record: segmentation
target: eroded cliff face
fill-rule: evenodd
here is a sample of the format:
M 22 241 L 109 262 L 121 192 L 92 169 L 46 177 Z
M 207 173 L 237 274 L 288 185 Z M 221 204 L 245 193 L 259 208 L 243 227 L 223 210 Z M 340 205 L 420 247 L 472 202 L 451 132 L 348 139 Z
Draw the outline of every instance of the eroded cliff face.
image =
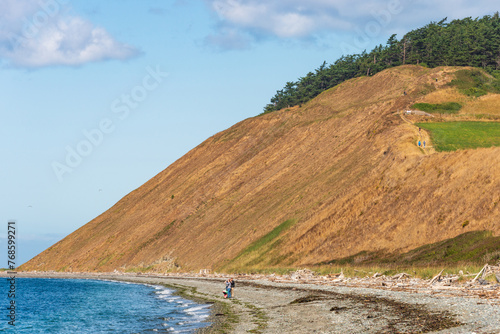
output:
M 325 92 L 305 105 L 245 120 L 210 138 L 136 190 L 126 196 L 110 209 L 24 265 L 23 270 L 107 271 L 142 267 L 162 271 L 172 269 L 185 271 L 224 268 L 313 264 L 358 253 L 363 250 L 404 251 L 474 230 L 490 230 L 500 232 L 500 147 L 443 153 L 422 150 L 416 146 L 418 128 L 404 121 L 399 113 L 428 94 L 446 90 L 456 68 L 427 69 L 414 66 L 403 66 L 384 71 L 372 77 L 353 79 Z M 294 221 L 263 244 L 254 243 L 288 220 Z M 242 254 L 251 245 L 265 248 Z

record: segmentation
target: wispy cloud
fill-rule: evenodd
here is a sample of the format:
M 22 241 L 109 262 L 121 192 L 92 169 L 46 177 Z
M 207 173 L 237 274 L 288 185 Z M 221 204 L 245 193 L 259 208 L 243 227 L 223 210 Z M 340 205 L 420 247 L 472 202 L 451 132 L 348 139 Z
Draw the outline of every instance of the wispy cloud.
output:
M 77 66 L 92 62 L 113 59 L 125 60 L 138 55 L 139 51 L 134 47 L 117 41 L 103 28 L 94 26 L 91 22 L 78 16 L 69 14 L 69 9 L 66 4 L 68 0 L 53 0 L 45 1 L 27 0 L 23 1 L 9 0 L 3 0 L 0 4 L 0 57 L 6 65 L 17 67 L 37 68 L 39 67 L 60 65 L 67 66 Z
M 278 37 L 287 38 L 304 37 L 319 30 L 326 29 L 342 29 L 349 26 L 349 22 L 343 18 L 339 14 L 337 6 L 328 1 L 311 0 L 306 3 L 304 1 L 292 0 L 285 1 L 271 0 L 266 1 L 258 0 L 212 0 L 209 4 L 222 23 L 250 31 L 254 33 L 261 33 L 270 34 Z
M 253 42 L 263 38 L 294 39 L 310 39 L 323 34 L 345 34 L 354 33 L 371 21 L 385 20 L 382 26 L 398 31 L 414 28 L 415 24 L 425 24 L 433 20 L 439 20 L 445 17 L 454 18 L 492 14 L 496 11 L 496 4 L 486 0 L 478 0 L 472 3 L 464 0 L 445 0 L 438 2 L 427 0 L 313 0 L 306 1 L 300 0 L 205 0 L 215 15 L 217 21 L 215 33 L 207 37 L 207 43 L 214 43 L 219 45 L 241 49 L 241 43 L 220 43 L 220 41 L 234 40 L 234 36 L 247 36 L 246 44 L 250 36 Z M 389 17 L 391 22 L 386 22 Z

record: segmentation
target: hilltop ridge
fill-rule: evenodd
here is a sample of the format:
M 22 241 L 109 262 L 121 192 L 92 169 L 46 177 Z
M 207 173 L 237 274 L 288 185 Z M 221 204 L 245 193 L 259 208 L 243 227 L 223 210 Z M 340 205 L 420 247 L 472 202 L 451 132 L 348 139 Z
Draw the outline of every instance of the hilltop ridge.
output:
M 271 98 L 270 103 L 264 107 L 264 112 L 272 112 L 283 108 L 302 104 L 312 99 L 323 91 L 352 78 L 376 74 L 386 69 L 404 65 L 420 65 L 433 68 L 440 66 L 470 66 L 480 68 L 499 78 L 500 73 L 499 68 L 498 47 L 500 40 L 500 14 L 497 12 L 492 15 L 487 15 L 480 18 L 471 18 L 457 19 L 447 23 L 447 17 L 438 22 L 431 22 L 425 26 L 408 32 L 399 41 L 394 33 L 388 40 L 385 46 L 379 45 L 369 52 L 365 51 L 359 54 L 346 54 L 346 47 L 342 47 L 344 55 L 329 65 L 325 62 L 314 71 L 300 78 L 295 82 L 289 82 Z M 344 44 L 349 49 L 356 49 Z M 494 88 L 498 91 L 498 86 Z
M 500 151 L 497 147 L 434 153 L 419 148 L 416 144 L 419 133 L 418 127 L 404 121 L 400 112 L 430 96 L 435 104 L 449 97 L 450 83 L 461 68 L 443 67 L 432 69 L 410 65 L 385 70 L 371 77 L 359 77 L 327 90 L 306 104 L 247 119 L 211 137 L 99 216 L 22 266 L 22 270 L 94 271 L 127 270 L 198 270 L 204 268 L 233 271 L 256 267 L 295 266 L 321 263 L 367 251 L 405 252 L 423 245 L 455 237 L 469 231 L 490 230 L 497 236 L 500 232 L 500 179 Z M 464 98 L 464 111 L 478 101 Z M 481 99 L 496 100 L 491 93 Z

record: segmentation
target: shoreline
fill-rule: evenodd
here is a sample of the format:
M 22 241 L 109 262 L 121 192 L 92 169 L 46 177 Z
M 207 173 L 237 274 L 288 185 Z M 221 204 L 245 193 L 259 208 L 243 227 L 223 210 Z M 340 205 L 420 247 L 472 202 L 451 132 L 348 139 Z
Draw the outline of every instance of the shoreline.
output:
M 300 333 L 308 332 L 333 333 L 473 333 L 500 333 L 500 286 L 487 290 L 495 292 L 493 296 L 478 288 L 465 295 L 462 291 L 454 290 L 444 286 L 438 290 L 425 287 L 419 290 L 396 286 L 392 289 L 376 289 L 372 287 L 350 286 L 343 284 L 308 282 L 288 282 L 278 279 L 273 274 L 265 278 L 261 275 L 236 277 L 235 299 L 223 299 L 222 292 L 225 279 L 230 276 L 216 275 L 144 275 L 113 273 L 38 273 L 18 272 L 17 277 L 85 279 L 100 279 L 162 285 L 175 290 L 181 297 L 204 303 L 213 303 L 210 318 L 206 320 L 213 325 L 200 329 L 198 333 Z M 0 275 L 7 276 L 7 272 Z

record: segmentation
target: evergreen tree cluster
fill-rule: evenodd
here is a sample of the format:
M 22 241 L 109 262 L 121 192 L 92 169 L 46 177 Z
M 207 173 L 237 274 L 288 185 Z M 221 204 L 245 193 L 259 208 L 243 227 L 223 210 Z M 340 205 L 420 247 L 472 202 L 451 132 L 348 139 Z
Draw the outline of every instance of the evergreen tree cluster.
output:
M 413 64 L 431 67 L 446 66 L 471 66 L 485 69 L 488 73 L 500 74 L 500 18 L 498 12 L 493 15 L 475 19 L 469 18 L 454 20 L 448 23 L 446 18 L 438 22 L 432 22 L 425 26 L 407 33 L 400 41 L 393 34 L 385 46 L 380 45 L 376 47 L 369 53 L 365 51 L 360 54 L 343 56 L 332 64 L 323 63 L 319 68 L 294 82 L 287 82 L 284 88 L 278 91 L 271 101 L 264 109 L 265 113 L 305 103 L 326 90 L 354 77 L 373 75 L 388 68 L 406 64 Z

